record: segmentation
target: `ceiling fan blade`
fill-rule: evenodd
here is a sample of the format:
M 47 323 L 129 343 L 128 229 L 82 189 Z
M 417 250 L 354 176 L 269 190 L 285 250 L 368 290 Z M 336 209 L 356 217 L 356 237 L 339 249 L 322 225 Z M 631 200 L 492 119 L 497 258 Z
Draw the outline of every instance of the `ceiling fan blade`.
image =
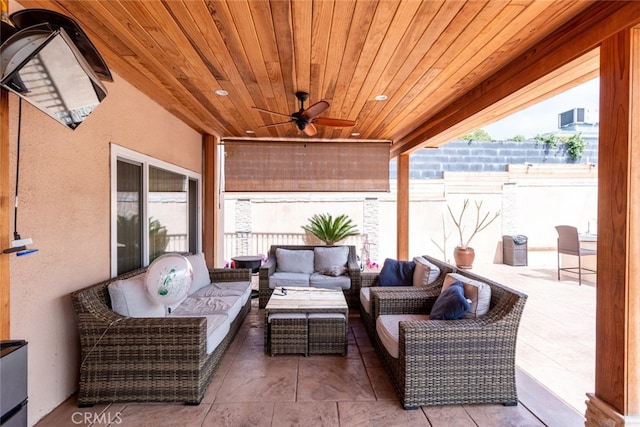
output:
M 356 125 L 356 122 L 351 120 L 339 119 L 331 118 L 317 117 L 312 120 L 312 123 L 319 125 L 327 126 L 340 127 L 352 127 Z
M 252 108 L 253 108 L 259 111 L 267 113 L 284 117 L 291 117 L 290 115 L 281 113 L 275 112 L 257 107 L 253 106 Z
M 291 120 L 285 122 L 281 122 L 269 124 L 259 126 L 260 128 L 269 127 L 280 126 L 278 125 L 288 124 L 294 122 Z
M 303 130 L 306 135 L 311 137 L 316 135 L 317 133 L 317 129 L 312 123 L 308 123 Z
M 329 108 L 330 104 L 326 101 L 319 101 L 308 108 L 302 112 L 302 117 L 307 120 L 311 120 Z

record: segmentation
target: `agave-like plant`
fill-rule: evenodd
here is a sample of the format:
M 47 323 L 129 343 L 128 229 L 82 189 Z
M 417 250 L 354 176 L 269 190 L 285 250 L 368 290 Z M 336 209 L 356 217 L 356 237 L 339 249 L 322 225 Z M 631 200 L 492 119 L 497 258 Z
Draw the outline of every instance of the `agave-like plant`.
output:
M 355 225 L 349 217 L 345 214 L 339 215 L 334 219 L 331 214 L 325 213 L 327 214 L 316 214 L 311 218 L 309 220 L 309 224 L 301 226 L 303 229 L 309 232 L 328 245 L 332 245 L 348 237 L 358 235 L 359 233 Z

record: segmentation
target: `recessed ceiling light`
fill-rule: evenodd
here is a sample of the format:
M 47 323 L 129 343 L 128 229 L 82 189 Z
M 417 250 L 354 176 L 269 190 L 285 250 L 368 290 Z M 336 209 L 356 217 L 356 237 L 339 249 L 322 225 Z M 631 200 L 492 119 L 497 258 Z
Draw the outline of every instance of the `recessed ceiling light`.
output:
M 352 135 L 350 136 L 356 137 L 360 136 L 360 133 L 358 132 L 354 132 L 350 134 Z
M 248 134 L 255 134 L 255 131 L 251 130 L 246 130 L 245 133 Z
M 226 96 L 228 95 L 228 91 L 221 89 L 217 89 L 219 90 L 215 90 L 215 94 L 219 95 L 220 96 Z
M 388 99 L 387 95 L 382 94 L 374 96 L 376 97 L 373 98 L 378 101 L 383 101 Z

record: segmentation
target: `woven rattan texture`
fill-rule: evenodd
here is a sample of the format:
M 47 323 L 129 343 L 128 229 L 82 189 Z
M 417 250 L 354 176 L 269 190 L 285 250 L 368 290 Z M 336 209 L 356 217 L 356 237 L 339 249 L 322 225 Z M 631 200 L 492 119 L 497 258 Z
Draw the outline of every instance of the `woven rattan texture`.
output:
M 518 399 L 515 380 L 515 351 L 519 325 L 527 296 L 488 279 L 465 270 L 457 270 L 459 274 L 487 283 L 491 288 L 492 293 L 489 313 L 478 318 L 449 321 L 426 320 L 422 321 L 404 321 L 399 323 L 399 358 L 394 358 L 388 353 L 375 332 L 375 317 L 386 314 L 428 314 L 439 293 L 433 290 L 393 289 L 372 293 L 375 309 L 369 321 L 363 315 L 363 321 L 375 347 L 390 375 L 402 404 L 406 409 L 426 405 L 445 405 L 487 403 L 517 404 Z M 365 285 L 371 283 L 372 277 L 362 280 Z
M 270 320 L 270 326 L 269 351 L 272 356 L 278 354 L 295 354 L 300 353 L 308 356 L 308 322 L 306 318 L 276 318 Z
M 347 348 L 347 341 L 346 337 L 347 331 L 347 324 L 346 319 L 324 318 L 308 318 L 308 324 L 309 334 L 308 338 L 309 354 L 328 354 L 339 353 L 346 356 Z
M 247 302 L 231 325 L 230 331 L 225 338 L 211 354 L 206 353 L 206 318 L 131 318 L 120 316 L 111 310 L 108 286 L 111 282 L 143 273 L 146 269 L 140 269 L 77 291 L 72 294 L 73 306 L 77 317 L 81 351 L 81 359 L 78 402 L 79 406 L 90 406 L 98 403 L 119 402 L 180 402 L 196 404 L 201 401 L 217 365 L 251 308 L 251 298 Z M 217 269 L 209 271 L 213 281 L 251 281 L 250 270 Z

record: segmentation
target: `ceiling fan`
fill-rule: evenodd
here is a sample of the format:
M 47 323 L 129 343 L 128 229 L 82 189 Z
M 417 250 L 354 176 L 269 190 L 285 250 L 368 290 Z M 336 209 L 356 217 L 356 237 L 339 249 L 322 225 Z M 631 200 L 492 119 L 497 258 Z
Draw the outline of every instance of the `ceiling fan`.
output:
M 300 104 L 300 110 L 289 115 L 255 107 L 253 108 L 259 111 L 279 116 L 288 117 L 290 120 L 282 122 L 269 124 L 260 127 L 268 127 L 277 126 L 290 123 L 294 123 L 298 129 L 302 131 L 309 136 L 315 136 L 317 133 L 316 125 L 339 127 L 350 127 L 355 126 L 356 122 L 349 120 L 331 118 L 317 117 L 322 113 L 329 108 L 330 104 L 326 101 L 322 100 L 312 105 L 306 109 L 304 107 L 304 102 L 308 100 L 309 96 L 308 92 L 296 92 L 295 95 Z

